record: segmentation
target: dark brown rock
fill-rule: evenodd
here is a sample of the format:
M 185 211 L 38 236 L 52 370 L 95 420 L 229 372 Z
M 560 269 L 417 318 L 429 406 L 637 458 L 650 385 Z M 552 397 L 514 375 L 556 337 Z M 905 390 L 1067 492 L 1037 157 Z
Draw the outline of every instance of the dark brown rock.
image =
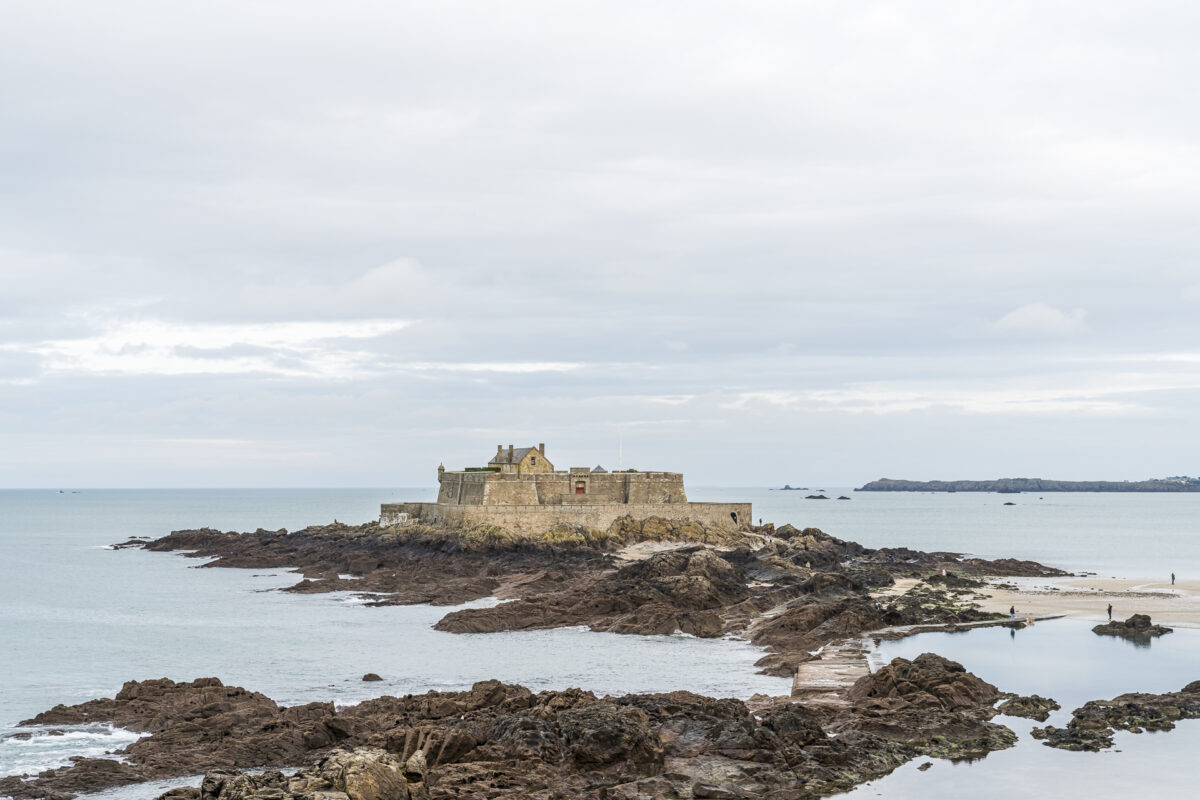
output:
M 1072 712 L 1072 718 L 1065 728 L 1048 727 L 1034 730 L 1034 737 L 1044 740 L 1044 745 L 1069 750 L 1099 750 L 1112 746 L 1114 729 L 1135 733 L 1172 730 L 1178 720 L 1200 718 L 1200 680 L 1189 684 L 1179 691 L 1161 694 L 1134 693 L 1124 694 L 1110 700 L 1092 700 Z
M 496 530 L 330 525 L 295 532 L 258 530 L 244 535 L 206 529 L 180 532 L 140 545 L 152 550 L 183 550 L 194 556 L 215 557 L 206 567 L 294 567 L 305 576 L 292 590 L 309 593 L 343 590 L 370 592 L 370 605 L 414 603 L 454 604 L 495 594 L 510 601 L 494 607 L 451 612 L 436 625 L 441 631 L 473 633 L 586 625 L 597 631 L 647 635 L 681 632 L 709 638 L 732 634 L 748 635 L 771 651 L 759 666 L 770 674 L 788 675 L 816 649 L 834 638 L 886 626 L 975 621 L 991 616 L 957 603 L 947 594 L 913 592 L 879 610 L 867 597 L 869 590 L 892 584 L 892 574 L 933 573 L 949 568 L 974 574 L 1050 574 L 1056 572 L 1032 562 L 964 560 L 954 553 L 924 553 L 903 548 L 869 549 L 810 528 L 763 526 L 732 541 L 689 523 L 621 518 L 606 532 L 524 539 Z M 632 541 L 690 539 L 698 542 L 630 563 L 615 562 L 604 550 Z M 767 624 L 781 606 L 788 604 L 782 621 Z M 967 581 L 959 578 L 946 592 L 958 591 Z M 741 544 L 718 552 L 710 544 Z
M 899 657 L 879 670 L 858 680 L 848 692 L 848 698 L 858 706 L 900 708 L 918 707 L 937 708 L 950 711 L 973 708 L 989 707 L 1001 696 L 996 687 L 966 671 L 961 664 L 932 653 L 924 653 L 911 661 Z
M 710 796 L 811 798 L 844 790 L 885 773 L 918 754 L 980 753 L 1000 740 L 981 727 L 982 712 L 971 703 L 985 694 L 970 675 L 926 657 L 888 667 L 894 698 L 905 698 L 919 711 L 894 722 L 908 732 L 899 737 L 880 708 L 853 709 L 831 720 L 828 711 L 782 700 L 760 700 L 754 714 L 739 700 L 707 698 L 687 692 L 600 698 L 579 690 L 538 693 L 496 681 L 479 682 L 469 691 L 378 698 L 338 711 L 321 703 L 283 709 L 258 695 L 207 680 L 184 684 L 156 681 L 128 684 L 117 699 L 53 709 L 57 718 L 152 720 L 157 730 L 121 753 L 128 762 L 90 760 L 25 781 L 13 777 L 0 782 L 0 791 L 18 798 L 64 798 L 79 791 L 203 771 L 206 778 L 197 790 L 172 790 L 163 800 L 378 800 L 385 798 L 472 797 L 508 798 L 549 797 L 685 797 L 699 789 Z M 295 778 L 276 771 L 246 775 L 248 767 L 286 765 L 304 766 Z M 824 730 L 832 722 L 836 738 Z
M 1113 745 L 1113 732 L 1111 728 L 1093 729 L 1085 729 L 1073 728 L 1069 726 L 1065 728 L 1050 726 L 1040 728 L 1036 727 L 1031 730 L 1031 735 L 1036 739 L 1042 740 L 1043 744 L 1047 746 L 1070 751 L 1090 751 L 1094 752 L 1106 749 Z
M 679 631 L 702 637 L 722 636 L 725 627 L 719 611 L 747 598 L 743 571 L 708 548 L 696 546 L 659 553 L 590 580 L 581 578 L 561 591 L 538 595 L 486 609 L 471 609 L 450 613 L 435 625 L 435 629 L 458 633 L 543 628 L 587 624 L 594 630 L 620 633 L 669 634 Z
M 1044 722 L 1049 716 L 1052 711 L 1062 708 L 1056 701 L 1036 695 L 1013 697 L 998 705 L 998 711 L 1005 715 L 1022 717 Z
M 1107 635 L 1121 637 L 1141 643 L 1147 643 L 1153 638 L 1173 632 L 1173 629 L 1159 625 L 1154 625 L 1148 615 L 1136 614 L 1123 621 L 1113 621 L 1093 627 L 1093 632 L 1100 635 Z
M 959 664 L 932 653 L 925 653 L 910 661 L 899 657 L 872 674 L 858 680 L 846 695 L 862 718 L 853 727 L 908 745 L 921 754 L 958 760 L 982 757 L 991 751 L 1012 746 L 1017 737 L 1009 728 L 989 722 L 996 712 L 992 705 L 1002 696 L 997 688 L 968 672 Z

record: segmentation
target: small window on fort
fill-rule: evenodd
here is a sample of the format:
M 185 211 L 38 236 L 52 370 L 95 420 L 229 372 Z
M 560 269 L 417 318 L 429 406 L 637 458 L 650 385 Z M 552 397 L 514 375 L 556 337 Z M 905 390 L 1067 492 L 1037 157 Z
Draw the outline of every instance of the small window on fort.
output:
M 575 494 L 585 494 L 585 483 L 581 482 L 576 482 L 575 487 Z
M 535 466 L 537 461 L 536 457 L 531 457 L 531 458 L 530 462 L 531 466 Z

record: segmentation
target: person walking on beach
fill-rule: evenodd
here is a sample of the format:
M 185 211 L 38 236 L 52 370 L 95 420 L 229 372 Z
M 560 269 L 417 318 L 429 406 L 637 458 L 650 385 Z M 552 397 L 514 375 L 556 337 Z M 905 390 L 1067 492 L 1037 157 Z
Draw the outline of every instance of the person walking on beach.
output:
M 1175 585 L 1175 580 L 1176 578 L 1175 573 L 1171 572 L 1171 585 Z
M 1112 619 L 1112 614 L 1113 608 L 1111 602 L 1107 607 L 1107 613 L 1109 621 L 1113 620 Z
M 1015 606 L 1010 606 L 1010 619 L 1015 619 Z

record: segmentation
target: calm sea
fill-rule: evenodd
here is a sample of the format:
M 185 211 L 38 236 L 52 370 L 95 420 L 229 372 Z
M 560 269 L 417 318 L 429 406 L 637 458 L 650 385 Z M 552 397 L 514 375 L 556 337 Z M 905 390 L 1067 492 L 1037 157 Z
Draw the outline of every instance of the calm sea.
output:
M 755 675 L 752 664 L 761 654 L 742 642 L 701 640 L 684 636 L 640 637 L 592 633 L 582 629 L 464 636 L 435 632 L 429 627 L 448 610 L 425 607 L 364 608 L 352 595 L 292 595 L 271 591 L 298 580 L 283 570 L 193 569 L 198 562 L 173 554 L 110 550 L 107 546 L 132 536 L 158 537 L 174 529 L 208 526 L 229 530 L 295 528 L 336 519 L 354 524 L 375 518 L 381 501 L 433 499 L 433 489 L 362 489 L 358 490 L 164 490 L 0 491 L 0 680 L 0 775 L 32 772 L 64 763 L 70 755 L 102 753 L 130 741 L 124 732 L 90 727 L 26 740 L 3 739 L 16 722 L 54 705 L 114 694 L 125 680 L 165 677 L 181 680 L 210 675 L 259 691 L 287 704 L 323 699 L 348 704 L 377 695 L 465 688 L 478 679 L 497 678 L 539 689 L 578 686 L 605 694 L 688 688 L 705 694 L 746 697 L 756 692 L 786 694 L 789 680 Z M 757 489 L 691 488 L 692 500 L 750 500 L 763 520 L 813 527 L 872 546 L 903 545 L 923 549 L 1030 558 L 1066 568 L 1119 576 L 1157 578 L 1173 570 L 1184 578 L 1200 573 L 1200 495 L 1047 494 L 1043 495 L 856 493 L 835 486 L 810 487 L 852 500 L 804 500 L 805 493 Z M 384 683 L 361 683 L 362 673 L 383 674 Z
M 1015 717 L 998 717 L 994 720 L 1011 728 L 1020 736 L 1016 746 L 971 763 L 919 758 L 885 777 L 841 796 L 848 799 L 924 800 L 969 797 L 973 800 L 1006 800 L 1051 797 L 1057 800 L 1093 800 L 1097 798 L 1196 797 L 1200 771 L 1195 758 L 1200 749 L 1200 720 L 1181 720 L 1174 731 L 1137 734 L 1117 731 L 1113 749 L 1095 753 L 1064 751 L 1046 747 L 1028 734 L 1032 727 L 1046 724 L 1066 726 L 1073 710 L 1089 700 L 1110 698 L 1132 691 L 1160 693 L 1175 691 L 1200 677 L 1200 630 L 1180 628 L 1144 647 L 1116 638 L 1093 635 L 1092 622 L 1059 620 L 1039 623 L 1022 631 L 994 628 L 954 634 L 932 633 L 884 644 L 871 660 L 883 664 L 898 656 L 911 659 L 930 650 L 962 663 L 968 670 L 1007 691 L 1051 697 L 1062 705 L 1045 724 Z M 924 762 L 933 764 L 926 770 L 918 769 Z

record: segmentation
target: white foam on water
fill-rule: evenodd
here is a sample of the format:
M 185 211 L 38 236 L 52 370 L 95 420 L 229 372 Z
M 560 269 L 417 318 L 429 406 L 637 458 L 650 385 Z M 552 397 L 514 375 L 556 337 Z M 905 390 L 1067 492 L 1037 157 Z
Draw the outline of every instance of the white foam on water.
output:
M 107 758 L 122 760 L 114 752 L 140 739 L 142 734 L 105 724 L 105 725 L 34 726 L 0 730 L 0 775 L 33 775 L 41 771 L 69 765 L 72 757 Z M 23 734 L 30 734 L 27 739 Z
M 171 789 L 188 786 L 199 786 L 205 776 L 199 774 L 189 776 L 145 782 L 123 786 L 114 787 L 96 792 L 77 795 L 78 800 L 147 800 L 147 798 L 155 797 Z M 295 767 L 259 767 L 239 770 L 248 775 L 256 775 L 274 769 L 278 769 L 290 777 L 297 771 Z
M 184 777 L 153 781 L 123 786 L 115 787 L 97 792 L 78 795 L 78 800 L 145 800 L 159 795 L 171 789 L 188 786 L 199 786 L 203 779 L 203 774 Z
M 447 613 L 458 610 L 479 609 L 494 608 L 512 600 L 503 600 L 494 596 L 488 596 L 457 605 L 444 607 Z

